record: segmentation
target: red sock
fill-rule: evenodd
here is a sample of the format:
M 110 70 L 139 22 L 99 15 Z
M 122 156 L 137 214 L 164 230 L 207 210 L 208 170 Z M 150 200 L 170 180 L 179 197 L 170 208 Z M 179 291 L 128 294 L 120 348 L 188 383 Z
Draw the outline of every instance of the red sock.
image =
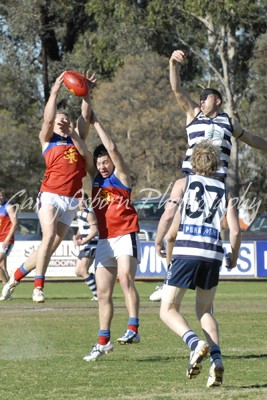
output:
M 15 272 L 14 275 L 15 280 L 18 281 L 19 281 L 27 275 L 28 274 L 23 273 L 19 267 Z
M 103 345 L 105 345 L 109 342 L 110 338 L 105 336 L 98 336 L 98 344 Z
M 128 325 L 128 330 L 131 330 L 135 332 L 136 333 L 138 333 L 138 327 L 134 325 Z
M 41 290 L 44 286 L 44 277 L 35 277 L 34 282 L 34 288 L 41 288 Z

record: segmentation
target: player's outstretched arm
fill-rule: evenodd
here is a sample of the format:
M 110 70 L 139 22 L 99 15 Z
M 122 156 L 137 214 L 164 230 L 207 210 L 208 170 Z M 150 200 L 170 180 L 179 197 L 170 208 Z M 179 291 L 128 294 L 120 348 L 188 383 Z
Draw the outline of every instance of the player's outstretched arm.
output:
M 229 237 L 231 248 L 231 253 L 227 255 L 229 259 L 230 263 L 229 264 L 229 268 L 234 268 L 236 265 L 238 257 L 240 245 L 241 243 L 241 232 L 239 223 L 238 214 L 232 198 L 230 198 L 229 197 L 226 218 L 227 216 L 227 222 L 229 229 L 230 232 Z
M 129 186 L 130 186 L 130 172 L 128 167 L 125 162 L 123 157 L 119 151 L 117 146 L 111 136 L 103 126 L 98 119 L 93 110 L 92 115 L 91 122 L 95 128 L 111 159 L 115 166 L 115 173 L 117 177 Z
M 166 259 L 167 265 L 169 265 L 172 259 L 173 248 L 176 240 L 176 238 L 180 223 L 180 209 L 178 208 L 175 215 L 171 225 L 166 235 Z
M 88 135 L 89 131 L 91 115 L 91 98 L 90 91 L 93 85 L 96 81 L 95 74 L 91 75 L 89 71 L 85 71 L 83 74 L 87 81 L 88 88 L 88 92 L 86 96 L 83 99 L 81 107 L 81 115 L 78 117 L 77 122 L 76 128 L 77 132 L 84 141 Z
M 232 118 L 231 123 L 232 121 L 233 129 L 233 136 L 236 138 L 252 147 L 262 150 L 266 152 L 267 152 L 267 141 L 261 137 L 253 134 L 248 131 L 243 129 L 240 125 L 240 124 L 236 118 Z
M 180 65 L 184 62 L 186 58 L 186 54 L 181 50 L 175 50 L 172 54 L 169 61 L 170 82 L 172 90 L 176 99 L 179 108 L 186 114 L 187 120 L 187 125 L 192 121 L 199 111 L 200 109 L 198 104 L 192 100 L 188 92 L 182 87 L 180 73 Z
M 41 130 L 39 134 L 39 138 L 42 145 L 50 140 L 53 134 L 53 129 L 55 121 L 57 109 L 57 97 L 63 81 L 65 71 L 59 75 L 51 89 L 50 95 L 44 110 L 44 118 Z
M 159 222 L 155 242 L 155 247 L 157 254 L 161 257 L 166 257 L 165 249 L 164 243 L 165 237 L 171 226 L 176 226 L 173 222 L 175 217 L 182 198 L 186 182 L 186 178 L 183 178 L 176 181 L 171 192 L 170 197 L 166 204 L 164 213 L 162 215 Z
M 95 175 L 96 171 L 92 154 L 87 147 L 86 144 L 77 133 L 75 130 L 69 135 L 72 139 L 73 143 L 82 157 L 84 158 L 85 162 L 86 169 L 91 178 L 93 179 Z

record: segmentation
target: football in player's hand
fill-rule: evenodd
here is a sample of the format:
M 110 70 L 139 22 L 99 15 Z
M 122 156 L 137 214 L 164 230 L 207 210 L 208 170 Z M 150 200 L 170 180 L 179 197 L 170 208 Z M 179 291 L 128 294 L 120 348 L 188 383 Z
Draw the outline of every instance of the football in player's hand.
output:
M 83 97 L 87 95 L 88 91 L 88 87 L 86 79 L 80 74 L 75 71 L 73 71 L 67 70 L 64 75 L 63 82 L 68 91 L 73 95 Z

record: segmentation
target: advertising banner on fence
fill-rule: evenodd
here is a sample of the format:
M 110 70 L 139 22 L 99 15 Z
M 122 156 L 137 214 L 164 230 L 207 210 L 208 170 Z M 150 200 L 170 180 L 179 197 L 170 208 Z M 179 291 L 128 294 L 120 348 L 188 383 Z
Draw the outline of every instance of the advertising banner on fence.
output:
M 267 277 L 267 242 L 245 242 L 241 244 L 237 266 L 234 270 L 227 269 L 224 261 L 221 269 L 220 276 L 229 278 L 239 277 L 246 278 L 258 276 L 263 277 Z M 52 257 L 46 275 L 47 278 L 52 277 L 67 278 L 75 277 L 74 269 L 77 257 L 79 251 L 72 241 L 63 241 Z M 157 256 L 153 242 L 140 242 L 141 248 L 141 261 L 137 271 L 136 277 L 140 279 L 164 279 L 167 267 L 165 260 Z M 40 241 L 17 241 L 14 246 L 8 258 L 8 269 L 10 272 L 20 266 L 23 262 L 39 245 Z M 226 253 L 230 251 L 230 244 L 226 242 L 224 245 Z M 36 272 L 32 271 L 29 277 L 34 276 Z
M 266 241 L 264 242 L 256 242 L 256 251 L 257 257 L 256 261 L 257 265 L 257 276 L 266 278 L 267 276 L 267 243 Z
M 153 278 L 157 277 L 162 280 L 165 276 L 166 270 L 167 269 L 166 264 L 163 259 L 157 256 L 153 242 L 141 242 L 142 258 L 137 273 L 137 277 L 142 277 Z M 225 267 L 225 261 L 224 259 L 220 274 L 221 277 L 236 277 L 240 276 L 245 277 L 252 277 L 256 276 L 255 257 L 254 242 L 248 242 L 246 243 L 242 243 L 239 253 L 239 257 L 237 267 L 231 270 Z M 225 253 L 230 251 L 230 243 L 224 243 Z
M 74 269 L 79 251 L 78 247 L 75 247 L 73 241 L 63 241 L 58 248 L 51 258 L 47 271 L 46 276 L 47 278 L 52 277 L 75 277 Z M 17 241 L 14 246 L 8 258 L 8 270 L 10 271 L 18 268 L 33 251 L 38 248 L 40 241 Z M 35 271 L 33 271 L 27 276 L 35 276 Z

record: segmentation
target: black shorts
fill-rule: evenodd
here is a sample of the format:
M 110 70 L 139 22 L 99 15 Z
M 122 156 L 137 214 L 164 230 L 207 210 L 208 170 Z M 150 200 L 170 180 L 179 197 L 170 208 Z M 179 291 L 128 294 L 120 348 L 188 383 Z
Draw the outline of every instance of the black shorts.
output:
M 191 289 L 196 289 L 196 286 L 206 290 L 218 285 L 219 277 L 219 273 L 222 262 L 217 260 L 208 261 L 199 260 L 195 259 L 178 258 L 171 261 L 165 280 L 165 284 L 172 286 Z
M 96 247 L 89 247 L 87 248 L 86 248 L 80 251 L 79 255 L 78 256 L 78 257 L 80 260 L 84 258 L 94 258 L 95 256 Z

